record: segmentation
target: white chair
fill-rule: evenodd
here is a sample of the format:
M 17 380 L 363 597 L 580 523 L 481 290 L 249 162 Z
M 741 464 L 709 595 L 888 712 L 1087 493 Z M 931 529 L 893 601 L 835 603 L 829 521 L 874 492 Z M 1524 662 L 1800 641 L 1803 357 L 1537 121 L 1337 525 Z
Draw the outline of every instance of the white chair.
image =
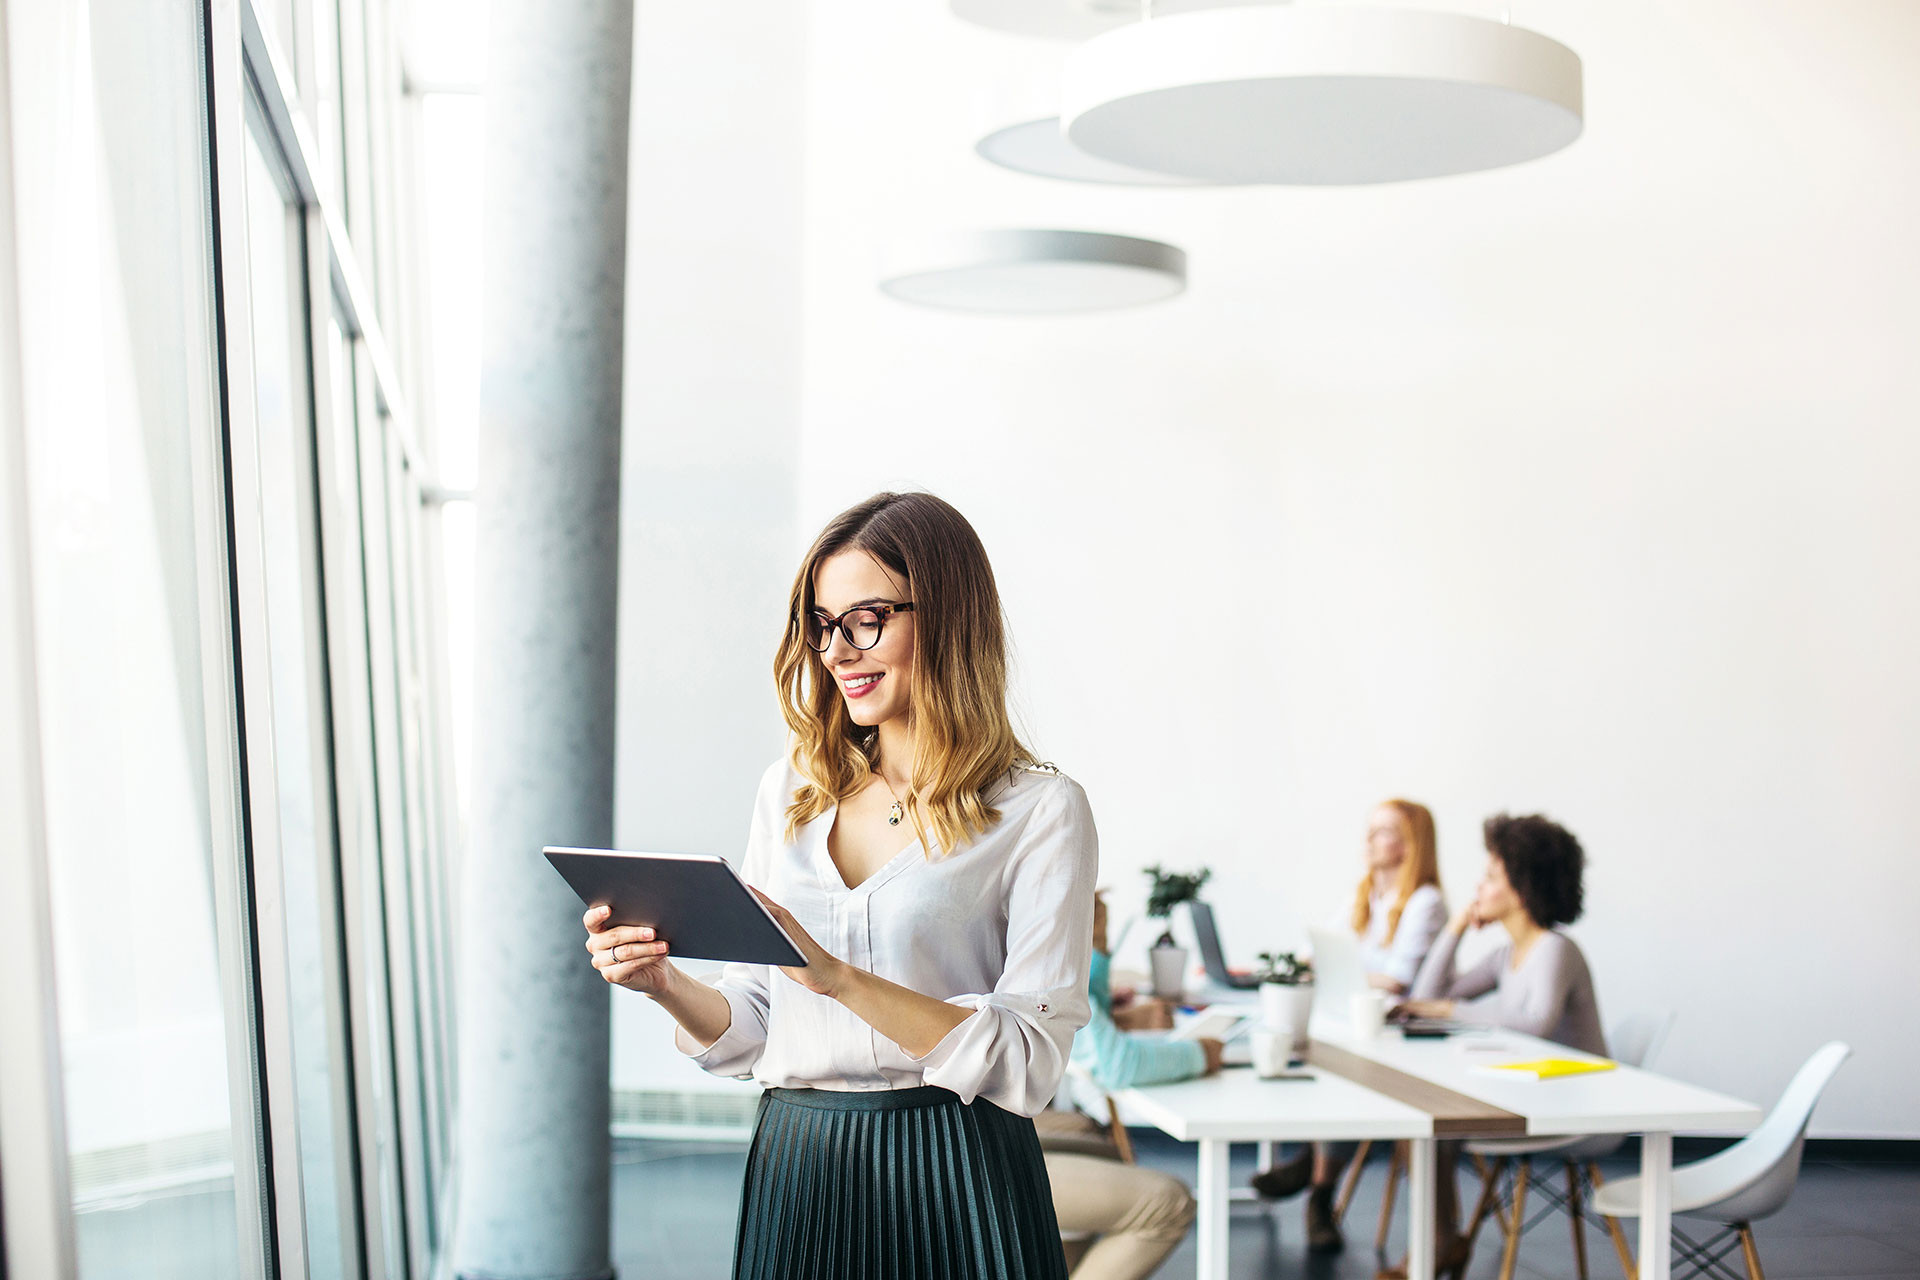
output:
M 1506 1241 L 1500 1280 L 1511 1280 L 1516 1268 L 1520 1236 L 1556 1211 L 1569 1214 L 1578 1276 L 1588 1280 L 1585 1240 L 1586 1207 L 1602 1182 L 1596 1163 L 1621 1147 L 1625 1135 L 1598 1135 L 1590 1137 L 1513 1138 L 1471 1141 L 1465 1147 L 1484 1183 L 1465 1232 L 1470 1247 L 1486 1221 L 1493 1221 Z M 1677 1017 L 1671 1009 L 1649 1009 L 1634 1013 L 1616 1025 L 1609 1038 L 1615 1061 L 1644 1068 L 1663 1045 Z M 1397 1145 L 1388 1172 L 1375 1248 L 1384 1250 L 1400 1178 L 1404 1171 L 1403 1156 Z M 1624 1267 L 1631 1269 L 1631 1252 L 1617 1220 L 1602 1218 Z M 1343 1216 L 1368 1151 L 1362 1144 L 1336 1211 Z M 1525 1215 L 1528 1191 L 1536 1192 L 1546 1204 L 1529 1220 Z M 1550 1179 L 1553 1160 L 1563 1165 L 1565 1191 Z M 1547 1170 L 1535 1171 L 1534 1159 L 1547 1157 Z
M 1482 1192 L 1466 1231 L 1470 1246 L 1485 1221 L 1495 1222 L 1505 1240 L 1500 1280 L 1510 1280 L 1515 1271 L 1521 1236 L 1557 1211 L 1568 1215 L 1578 1276 L 1588 1280 L 1585 1233 L 1587 1210 L 1603 1181 L 1596 1162 L 1613 1154 L 1624 1143 L 1625 1135 L 1609 1134 L 1577 1138 L 1521 1138 L 1471 1141 L 1465 1146 L 1483 1180 Z M 1638 1010 L 1615 1025 L 1608 1040 L 1615 1061 L 1633 1067 L 1646 1067 L 1666 1041 L 1677 1017 L 1673 1009 Z M 1630 1275 L 1631 1250 L 1616 1218 L 1602 1214 L 1601 1221 Z M 1530 1219 L 1525 1214 L 1528 1192 L 1536 1193 L 1545 1204 Z M 1554 1181 L 1552 1163 L 1558 1161 L 1564 1190 Z M 1537 1171 L 1534 1162 L 1542 1156 L 1547 1167 Z
M 1739 1246 L 1749 1280 L 1765 1280 L 1750 1224 L 1776 1213 L 1788 1200 L 1797 1181 L 1808 1124 L 1817 1103 L 1835 1073 L 1851 1052 L 1849 1045 L 1835 1041 L 1819 1048 L 1795 1075 L 1768 1116 L 1750 1135 L 1718 1154 L 1672 1170 L 1672 1206 L 1674 1215 L 1719 1224 L 1721 1231 L 1705 1242 L 1695 1242 L 1676 1227 L 1672 1234 L 1679 1259 L 1692 1267 L 1688 1275 L 1732 1275 L 1724 1260 Z M 1593 1199 L 1596 1210 L 1616 1218 L 1638 1216 L 1641 1179 L 1632 1176 L 1603 1187 Z

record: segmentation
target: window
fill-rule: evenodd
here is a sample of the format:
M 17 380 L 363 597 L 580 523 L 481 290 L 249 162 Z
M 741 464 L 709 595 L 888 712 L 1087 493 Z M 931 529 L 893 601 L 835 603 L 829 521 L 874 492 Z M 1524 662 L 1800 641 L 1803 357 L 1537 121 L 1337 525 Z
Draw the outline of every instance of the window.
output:
M 234 1138 L 248 1123 L 231 1064 L 247 1055 L 226 1020 L 222 970 L 237 936 L 221 924 L 236 808 L 230 785 L 234 729 L 223 690 L 221 614 L 204 606 L 221 591 L 212 461 L 218 426 L 199 26 L 192 5 L 11 6 L 8 16 L 16 108 L 52 127 L 14 133 L 23 333 L 25 434 L 48 866 L 70 1167 L 81 1275 L 245 1275 Z M 31 48 L 66 50 L 65 61 L 20 56 Z

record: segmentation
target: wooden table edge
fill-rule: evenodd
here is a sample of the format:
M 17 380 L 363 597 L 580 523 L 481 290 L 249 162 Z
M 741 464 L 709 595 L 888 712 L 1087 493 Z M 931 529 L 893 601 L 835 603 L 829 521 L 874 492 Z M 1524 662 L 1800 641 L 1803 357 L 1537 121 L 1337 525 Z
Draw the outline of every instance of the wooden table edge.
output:
M 1322 1041 L 1313 1039 L 1308 1047 L 1307 1062 L 1346 1080 L 1428 1114 L 1431 1119 L 1434 1138 L 1470 1138 L 1519 1137 L 1528 1136 L 1527 1118 Z

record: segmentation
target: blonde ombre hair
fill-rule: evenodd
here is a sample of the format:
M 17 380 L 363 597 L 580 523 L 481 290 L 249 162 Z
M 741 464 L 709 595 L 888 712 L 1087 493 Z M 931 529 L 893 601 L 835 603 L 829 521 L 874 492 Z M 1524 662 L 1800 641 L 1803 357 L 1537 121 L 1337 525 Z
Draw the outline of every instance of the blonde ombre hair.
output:
M 1407 902 L 1416 890 L 1427 884 L 1440 888 L 1437 860 L 1437 841 L 1433 816 L 1424 805 L 1395 797 L 1383 802 L 1382 807 L 1393 809 L 1399 817 L 1406 853 L 1400 865 L 1394 899 L 1388 910 L 1386 940 L 1392 940 Z M 1370 870 L 1360 879 L 1351 923 L 1355 933 L 1364 935 L 1370 923 L 1372 878 Z
M 792 584 L 787 630 L 775 657 L 775 679 L 792 741 L 791 758 L 805 780 L 787 811 L 786 838 L 862 787 L 877 763 L 878 729 L 855 724 L 833 680 L 825 677 L 820 655 L 806 644 L 803 621 L 815 607 L 813 580 L 820 563 L 843 552 L 862 551 L 904 583 L 913 605 L 914 659 L 908 695 L 916 746 L 904 805 L 930 857 L 935 848 L 949 855 L 998 820 L 999 811 L 988 806 L 983 793 L 998 776 L 1035 758 L 1015 735 L 1007 709 L 1007 644 L 1000 599 L 984 547 L 972 527 L 954 507 L 931 494 L 882 492 L 830 520 L 808 551 Z

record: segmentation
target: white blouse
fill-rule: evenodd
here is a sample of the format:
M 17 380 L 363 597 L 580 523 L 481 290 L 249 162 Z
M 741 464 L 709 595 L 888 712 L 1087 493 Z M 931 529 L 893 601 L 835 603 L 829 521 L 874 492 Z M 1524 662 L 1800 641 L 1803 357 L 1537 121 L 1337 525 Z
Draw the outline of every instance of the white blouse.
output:
M 833 1000 L 813 993 L 768 965 L 733 963 L 710 981 L 731 1004 L 732 1025 L 704 1052 L 678 1028 L 675 1045 L 710 1073 L 751 1077 L 764 1086 L 873 1091 L 932 1085 L 950 1089 L 966 1103 L 983 1096 L 1006 1110 L 1030 1116 L 1046 1108 L 1065 1071 L 1074 1034 L 1089 1018 L 1088 983 L 1098 850 L 1093 817 L 1081 786 L 1054 771 L 1014 769 L 988 792 L 989 805 L 1000 809 L 1001 820 L 953 855 L 929 859 L 917 839 L 858 886 L 849 890 L 829 854 L 826 841 L 838 810 L 831 808 L 785 841 L 785 812 L 803 778 L 783 759 L 766 772 L 759 789 L 741 875 L 788 909 L 821 946 L 843 960 L 922 994 L 976 1011 L 917 1059 Z
M 1434 941 L 1446 922 L 1445 905 L 1439 889 L 1432 885 L 1421 885 L 1409 896 L 1391 941 L 1386 936 L 1394 894 L 1390 892 L 1371 895 L 1368 926 L 1359 946 L 1364 971 L 1388 975 L 1406 989 L 1411 987 Z

